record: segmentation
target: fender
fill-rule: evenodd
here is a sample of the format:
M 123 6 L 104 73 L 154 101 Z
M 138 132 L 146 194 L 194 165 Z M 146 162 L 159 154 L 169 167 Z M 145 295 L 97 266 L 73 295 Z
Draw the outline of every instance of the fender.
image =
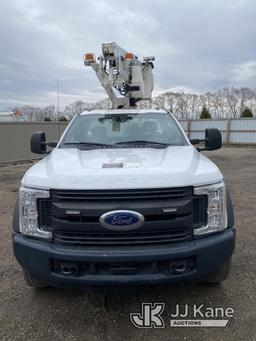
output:
M 14 208 L 13 214 L 12 229 L 14 233 L 20 233 L 19 226 L 19 205 L 18 196 L 17 196 Z
M 227 227 L 229 228 L 234 227 L 234 218 L 233 205 L 231 195 L 229 191 L 227 191 Z

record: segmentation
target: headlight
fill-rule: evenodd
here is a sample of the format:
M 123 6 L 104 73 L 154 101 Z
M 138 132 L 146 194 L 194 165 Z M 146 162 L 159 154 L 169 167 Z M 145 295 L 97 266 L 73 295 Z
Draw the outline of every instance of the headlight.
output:
M 225 182 L 221 182 L 216 184 L 198 187 L 194 188 L 194 195 L 207 195 L 208 199 L 207 218 L 207 222 L 206 226 L 201 227 L 194 230 L 194 235 L 201 235 L 209 233 L 216 232 L 224 230 L 227 226 L 226 200 L 226 187 L 224 183 Z
M 53 233 L 40 229 L 38 225 L 38 221 L 37 200 L 39 198 L 49 198 L 50 195 L 48 190 L 33 189 L 24 187 L 21 187 L 19 191 L 19 222 L 20 232 L 25 235 L 43 238 L 51 238 Z

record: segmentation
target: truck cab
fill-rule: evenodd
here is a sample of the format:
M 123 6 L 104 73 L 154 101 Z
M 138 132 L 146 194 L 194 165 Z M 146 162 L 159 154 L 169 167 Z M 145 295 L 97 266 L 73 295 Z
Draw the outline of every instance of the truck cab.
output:
M 221 147 L 221 133 L 216 129 L 206 129 L 204 140 L 189 140 L 174 116 L 163 110 L 142 110 L 132 109 L 96 110 L 82 113 L 74 117 L 67 127 L 58 143 L 47 142 L 44 132 L 35 132 L 31 140 L 32 152 L 47 155 L 31 167 L 23 177 L 14 213 L 13 226 L 13 247 L 15 256 L 23 269 L 26 282 L 33 287 L 55 286 L 64 287 L 83 287 L 90 284 L 146 284 L 162 282 L 203 281 L 218 283 L 227 278 L 235 243 L 235 230 L 231 197 L 226 187 L 222 174 L 215 164 L 202 154 L 202 150 L 213 150 Z

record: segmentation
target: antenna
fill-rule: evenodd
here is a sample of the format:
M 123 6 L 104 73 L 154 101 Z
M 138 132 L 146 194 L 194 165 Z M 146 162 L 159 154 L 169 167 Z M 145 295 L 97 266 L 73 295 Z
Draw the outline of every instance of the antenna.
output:
M 57 112 L 58 128 L 58 140 L 60 137 L 60 124 L 59 109 L 59 82 L 57 79 Z

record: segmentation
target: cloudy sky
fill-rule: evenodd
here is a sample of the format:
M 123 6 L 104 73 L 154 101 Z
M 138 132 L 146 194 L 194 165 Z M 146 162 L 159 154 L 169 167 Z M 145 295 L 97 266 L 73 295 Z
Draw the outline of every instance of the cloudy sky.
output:
M 101 51 L 101 43 L 115 41 L 127 50 L 136 52 L 140 57 L 153 54 L 156 58 L 154 71 L 156 92 L 169 89 L 186 89 L 197 92 L 213 90 L 230 85 L 256 87 L 256 0 L 139 0 L 135 1 L 97 0 L 9 0 L 0 2 L 0 111 L 12 106 L 28 104 L 41 105 L 56 104 L 56 80 L 59 80 L 61 107 L 78 99 L 86 101 L 96 101 L 106 97 L 92 69 L 83 67 L 82 53 L 94 51 L 98 56 Z

